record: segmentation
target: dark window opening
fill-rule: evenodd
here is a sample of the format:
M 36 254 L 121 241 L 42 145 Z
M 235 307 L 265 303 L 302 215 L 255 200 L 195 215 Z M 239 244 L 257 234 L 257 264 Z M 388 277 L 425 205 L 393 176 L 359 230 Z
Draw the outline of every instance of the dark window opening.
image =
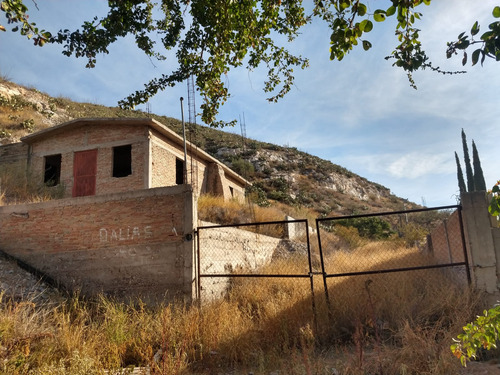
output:
M 131 155 L 132 145 L 125 145 L 123 146 L 118 146 L 113 148 L 113 172 L 112 177 L 124 177 L 128 176 L 132 174 L 132 160 Z
M 176 161 L 176 184 L 179 185 L 183 184 L 184 182 L 184 162 L 180 159 L 177 158 Z
M 234 197 L 234 191 L 233 187 L 229 187 L 231 197 Z
M 44 183 L 49 186 L 54 186 L 60 184 L 61 162 L 62 158 L 61 154 L 45 156 L 44 179 Z

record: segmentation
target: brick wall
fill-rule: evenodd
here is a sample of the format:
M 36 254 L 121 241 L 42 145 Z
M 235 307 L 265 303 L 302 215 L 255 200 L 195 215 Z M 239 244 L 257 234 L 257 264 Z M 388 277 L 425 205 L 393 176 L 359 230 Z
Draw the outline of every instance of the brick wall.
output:
M 53 134 L 49 138 L 35 141 L 32 145 L 31 165 L 32 171 L 44 171 L 44 156 L 58 154 L 62 154 L 61 167 L 61 182 L 65 187 L 65 197 L 71 197 L 73 185 L 73 158 L 74 152 L 94 149 L 98 149 L 97 162 L 97 173 L 96 194 L 106 194 L 147 188 L 148 184 L 147 177 L 147 164 L 148 142 L 146 134 L 147 128 L 139 126 L 126 126 L 114 124 L 103 126 L 90 124 L 85 126 L 81 126 L 70 131 Z M 112 176 L 112 148 L 117 146 L 132 144 L 132 175 L 118 178 Z
M 245 197 L 245 187 L 242 187 L 240 183 L 238 183 L 231 178 L 226 175 L 224 181 L 224 196 L 228 198 L 232 198 L 236 199 L 240 201 L 244 201 Z
M 31 145 L 29 157 L 27 144 L 0 147 L 0 164 L 8 159 L 24 158 L 29 161 L 32 172 L 43 182 L 46 156 L 61 154 L 60 182 L 64 188 L 64 197 L 72 197 L 74 185 L 74 158 L 76 152 L 97 150 L 97 169 L 95 195 L 129 191 L 154 187 L 176 185 L 176 159 L 184 160 L 184 150 L 181 139 L 175 134 L 153 121 L 126 119 L 91 119 L 72 122 L 27 136 L 23 140 Z M 188 143 L 187 183 L 192 185 L 196 196 L 207 193 L 222 196 L 226 199 L 236 198 L 243 201 L 245 194 L 245 181 L 221 165 L 209 155 L 200 149 Z M 113 177 L 113 147 L 131 145 L 132 155 L 132 172 L 129 176 Z M 92 186 L 89 181 L 85 179 L 86 186 Z M 86 165 L 83 161 L 77 165 Z
M 151 168 L 152 182 L 152 187 L 167 186 L 172 186 L 176 184 L 176 157 L 183 159 L 183 156 L 173 154 L 171 150 L 167 149 L 162 143 L 155 139 L 152 143 L 152 164 Z
M 237 198 L 235 199 L 244 200 L 245 194 L 245 188 L 241 186 L 241 182 L 239 182 L 227 175 L 221 165 L 213 161 L 208 161 L 200 156 L 199 150 L 193 149 L 189 145 L 188 152 L 187 177 L 188 183 L 192 185 L 194 191 L 197 195 L 206 194 L 210 194 L 222 196 L 226 199 Z M 152 132 L 152 186 L 170 186 L 175 185 L 176 179 L 176 158 L 184 160 L 184 151 L 181 146 L 164 137 L 157 132 Z
M 176 159 L 184 160 L 184 151 L 181 146 L 167 139 L 157 132 L 153 132 L 152 145 L 152 186 L 172 186 L 176 184 Z M 207 192 L 205 180 L 206 168 L 206 163 L 197 158 L 195 151 L 192 158 L 190 152 L 193 150 L 188 149 L 187 179 L 189 184 L 193 185 L 193 190 L 198 196 Z
M 102 291 L 118 296 L 140 296 L 149 301 L 155 301 L 165 297 L 172 298 L 179 295 L 190 301 L 195 292 L 193 264 L 194 250 L 192 238 L 196 204 L 189 186 L 166 187 L 116 194 L 65 199 L 33 204 L 0 207 L 0 250 L 25 262 L 71 289 L 81 289 L 83 293 L 92 295 Z

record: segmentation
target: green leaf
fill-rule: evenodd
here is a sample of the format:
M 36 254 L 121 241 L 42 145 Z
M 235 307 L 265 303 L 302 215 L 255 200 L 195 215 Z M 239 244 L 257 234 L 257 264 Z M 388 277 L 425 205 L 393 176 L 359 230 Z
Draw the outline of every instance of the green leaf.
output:
M 373 28 L 373 24 L 370 20 L 366 19 L 360 23 L 360 30 L 364 32 L 370 32 Z
M 495 35 L 493 31 L 487 31 L 489 32 L 485 32 L 481 37 L 481 40 L 486 41 L 491 38 Z
M 493 9 L 492 13 L 495 18 L 500 18 L 500 6 L 497 6 Z
M 471 34 L 472 36 L 476 35 L 479 31 L 480 28 L 477 20 L 472 27 L 471 30 Z
M 344 0 L 340 2 L 340 6 L 341 10 L 345 10 L 347 8 L 351 6 L 350 1 L 346 0 Z
M 357 7 L 358 15 L 360 16 L 364 16 L 366 14 L 367 10 L 367 8 L 365 4 L 359 3 Z
M 369 41 L 365 40 L 362 41 L 363 47 L 363 48 L 366 52 L 367 51 L 372 47 L 372 45 Z
M 390 7 L 386 10 L 386 14 L 387 16 L 391 16 L 395 14 L 396 10 L 396 7 L 392 6 Z
M 375 21 L 377 22 L 381 22 L 385 21 L 386 17 L 385 11 L 379 9 L 377 10 L 376 10 L 373 16 Z
M 478 62 L 480 53 L 481 53 L 481 49 L 476 49 L 472 54 L 472 66 L 473 66 Z
M 497 203 L 492 202 L 488 208 L 489 213 L 493 216 L 499 216 L 500 214 L 500 208 Z

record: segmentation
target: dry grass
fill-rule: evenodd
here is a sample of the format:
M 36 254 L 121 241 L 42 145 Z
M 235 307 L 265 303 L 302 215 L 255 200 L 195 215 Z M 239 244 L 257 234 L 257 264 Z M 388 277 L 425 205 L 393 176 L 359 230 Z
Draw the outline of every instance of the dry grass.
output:
M 309 279 L 249 279 L 235 278 L 227 297 L 201 307 L 175 304 L 149 308 L 138 302 L 125 304 L 103 297 L 93 301 L 86 301 L 76 296 L 55 304 L 37 304 L 31 301 L 14 302 L 4 300 L 0 305 L 0 373 L 13 374 L 102 374 L 104 369 L 115 369 L 128 366 L 150 366 L 152 374 L 222 374 L 237 368 L 236 374 L 268 374 L 274 370 L 284 374 L 332 374 L 334 367 L 338 374 L 453 374 L 460 365 L 448 349 L 452 339 L 479 309 L 479 297 L 439 270 L 349 278 L 329 279 L 330 313 L 324 298 L 321 278 L 315 277 L 315 306 L 317 314 L 314 318 Z M 303 273 L 304 258 L 298 257 L 279 260 L 265 267 L 276 267 L 289 273 Z M 350 256 L 351 269 L 358 265 L 364 253 L 378 250 L 375 244 Z M 384 257 L 384 262 L 399 262 L 407 256 L 408 248 L 388 250 L 395 260 Z M 333 253 L 326 261 L 329 268 L 340 261 Z M 344 257 L 341 262 L 346 263 L 350 260 Z M 276 273 L 269 269 L 264 273 Z
M 198 218 L 201 220 L 219 224 L 230 224 L 277 221 L 283 221 L 285 218 L 285 213 L 280 209 L 276 207 L 260 207 L 251 203 L 244 203 L 234 199 L 230 200 L 226 200 L 222 197 L 210 195 L 203 195 L 198 198 Z
M 30 172 L 23 163 L 15 163 L 8 165 L 0 166 L 0 205 L 26 203 L 34 203 L 62 197 L 64 190 L 62 184 L 54 187 L 50 187 L 43 184 L 42 176 L 36 175 Z
M 482 308 L 480 295 L 470 292 L 458 276 L 437 269 L 327 279 L 330 305 L 324 297 L 322 276 L 314 276 L 314 298 L 311 294 L 310 279 L 272 278 L 248 279 L 234 278 L 226 297 L 201 307 L 174 304 L 150 308 L 137 301 L 127 304 L 103 297 L 91 301 L 75 296 L 57 302 L 11 301 L 4 299 L 0 301 L 0 374 L 55 375 L 105 374 L 104 369 L 115 370 L 129 366 L 148 366 L 153 374 L 226 374 L 236 368 L 235 374 L 267 374 L 278 371 L 282 374 L 301 375 L 352 374 L 455 374 L 460 365 L 449 349 L 452 339 Z M 321 238 L 332 246 L 324 262 L 328 273 L 351 272 L 428 264 L 433 261 L 415 247 L 408 247 L 404 242 L 387 240 L 374 242 L 336 243 L 338 236 L 328 233 Z M 222 202 L 220 198 L 206 196 L 199 199 L 200 216 L 203 220 L 236 222 L 283 220 L 283 211 L 255 207 L 244 212 L 247 206 L 234 201 Z M 307 274 L 307 260 L 303 255 L 275 260 L 259 271 L 266 274 Z M 31 190 L 27 176 L 19 176 L 21 182 L 10 182 L 3 176 L 1 196 L 19 197 Z

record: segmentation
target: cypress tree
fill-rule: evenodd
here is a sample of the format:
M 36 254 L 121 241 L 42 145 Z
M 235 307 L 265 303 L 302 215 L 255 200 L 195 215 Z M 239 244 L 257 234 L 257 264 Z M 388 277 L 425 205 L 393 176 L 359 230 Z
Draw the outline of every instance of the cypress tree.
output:
M 475 143 L 472 140 L 473 156 L 474 180 L 475 190 L 478 191 L 486 191 L 486 185 L 478 153 Z
M 460 163 L 459 158 L 456 152 L 455 151 L 455 156 L 457 167 L 457 174 L 459 189 L 460 193 L 463 193 L 467 191 L 466 187 L 462 170 Z
M 467 192 L 471 192 L 475 191 L 474 182 L 473 172 L 470 159 L 466 140 L 466 136 L 464 131 L 462 128 L 462 138 L 464 157 L 466 173 L 467 181 Z

